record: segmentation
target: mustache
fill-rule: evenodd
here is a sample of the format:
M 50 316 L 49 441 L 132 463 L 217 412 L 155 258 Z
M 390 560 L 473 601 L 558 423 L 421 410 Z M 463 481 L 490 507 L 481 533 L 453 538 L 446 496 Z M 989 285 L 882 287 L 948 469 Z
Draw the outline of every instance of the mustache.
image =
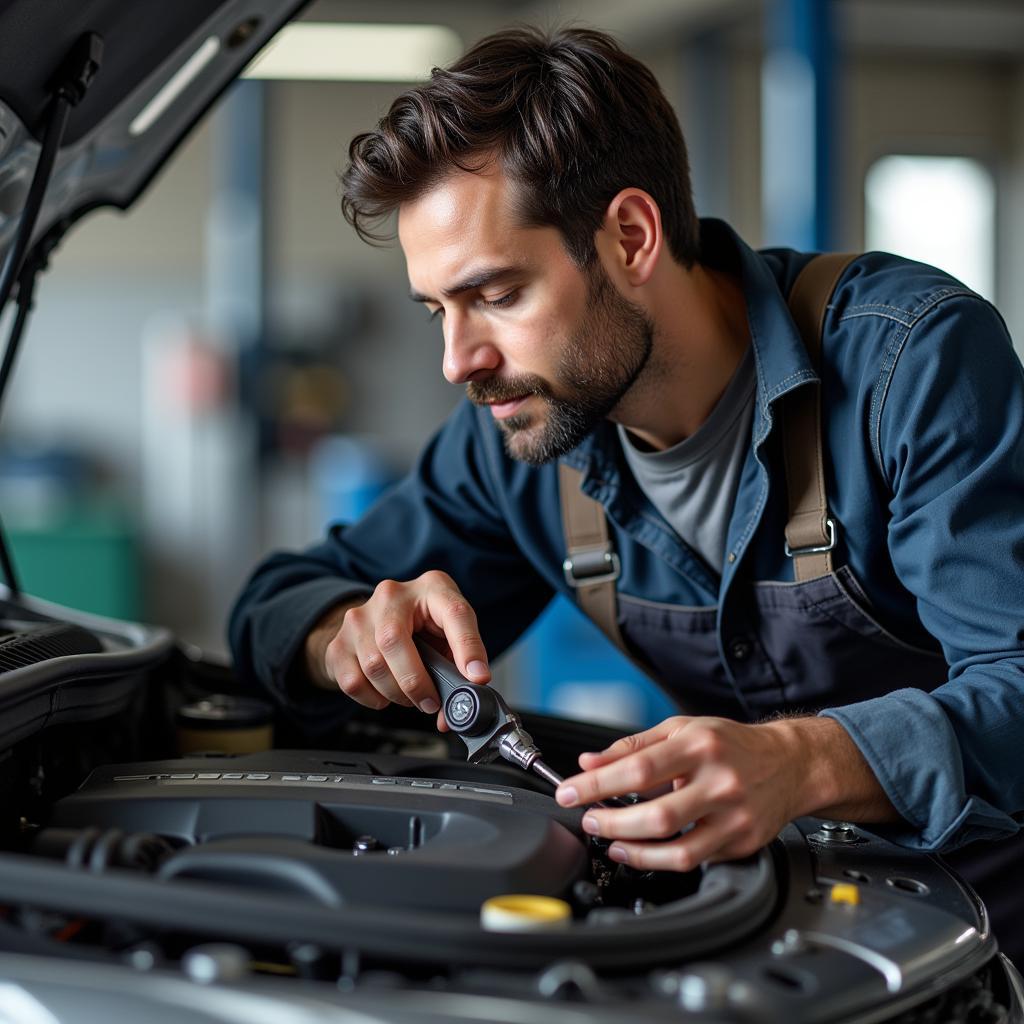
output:
M 509 378 L 493 378 L 481 381 L 472 381 L 466 384 L 466 394 L 469 400 L 477 405 L 482 405 L 509 401 L 529 395 L 538 395 L 543 397 L 549 395 L 549 388 L 541 378 L 531 375 Z

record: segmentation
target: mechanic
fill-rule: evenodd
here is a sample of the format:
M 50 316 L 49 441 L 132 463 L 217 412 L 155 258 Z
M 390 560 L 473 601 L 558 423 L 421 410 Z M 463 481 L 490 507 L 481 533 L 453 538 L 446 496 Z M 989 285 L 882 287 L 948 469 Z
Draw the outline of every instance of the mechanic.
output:
M 794 817 L 809 814 L 861 822 L 914 851 L 948 851 L 971 843 L 956 865 L 987 896 L 1005 952 L 1024 953 L 1014 889 L 1021 845 L 1013 839 L 1023 805 L 1024 691 L 1024 379 L 1005 327 L 992 305 L 936 269 L 881 253 L 860 255 L 841 270 L 824 319 L 819 370 L 786 300 L 809 255 L 786 250 L 753 251 L 723 222 L 696 218 L 679 122 L 650 71 L 598 31 L 515 29 L 483 39 L 455 64 L 401 95 L 375 129 L 353 139 L 343 179 L 342 211 L 365 241 L 382 241 L 394 213 L 414 299 L 442 323 L 444 375 L 467 393 L 406 478 L 364 517 L 302 553 L 276 553 L 260 564 L 232 612 L 231 637 L 238 668 L 311 728 L 337 723 L 353 703 L 379 709 L 392 702 L 437 713 L 438 698 L 411 639 L 418 631 L 435 635 L 470 680 L 488 683 L 489 661 L 513 643 L 557 592 L 579 600 L 688 712 L 580 759 L 582 771 L 557 790 L 561 805 L 587 807 L 583 828 L 611 840 L 610 857 L 641 869 L 681 869 L 752 853 Z M 788 543 L 795 520 L 788 487 L 808 457 L 823 479 L 822 543 Z M 590 538 L 568 570 L 561 501 L 568 526 L 597 510 Z M 601 797 L 660 788 L 660 794 L 630 808 L 591 808 Z M 803 421 L 795 403 L 820 391 L 820 412 Z

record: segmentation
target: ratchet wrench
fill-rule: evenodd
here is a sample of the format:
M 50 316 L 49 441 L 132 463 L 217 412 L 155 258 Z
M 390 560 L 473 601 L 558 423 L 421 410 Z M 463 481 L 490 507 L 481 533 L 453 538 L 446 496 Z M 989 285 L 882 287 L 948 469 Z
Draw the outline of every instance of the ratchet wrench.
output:
M 473 764 L 486 764 L 500 757 L 521 768 L 536 773 L 556 788 L 564 779 L 542 760 L 541 751 L 523 727 L 521 720 L 497 691 L 488 686 L 474 683 L 462 676 L 457 667 L 417 635 L 414 639 L 423 662 L 438 689 L 445 718 L 449 726 L 463 741 L 467 748 L 467 761 Z M 594 802 L 596 806 L 628 806 L 628 802 L 613 797 L 604 801 Z

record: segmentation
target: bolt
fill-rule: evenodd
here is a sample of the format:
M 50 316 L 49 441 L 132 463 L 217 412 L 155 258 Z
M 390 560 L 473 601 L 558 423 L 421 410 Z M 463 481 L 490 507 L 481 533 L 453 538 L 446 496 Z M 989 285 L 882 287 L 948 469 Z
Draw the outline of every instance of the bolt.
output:
M 192 981 L 202 983 L 228 982 L 240 980 L 248 973 L 251 957 L 246 949 L 238 945 L 226 943 L 210 943 L 194 947 L 186 952 L 182 959 L 182 968 Z
M 832 834 L 855 834 L 855 828 L 853 824 L 848 822 L 838 822 L 829 821 L 821 823 L 821 827 L 822 831 Z
M 714 964 L 708 964 L 693 969 L 680 977 L 678 993 L 680 1006 L 689 1012 L 702 1012 L 718 1010 L 726 1007 L 732 974 L 729 970 Z
M 352 853 L 356 856 L 375 851 L 379 846 L 378 840 L 374 837 L 370 835 L 358 836 L 354 843 Z
M 572 895 L 575 902 L 581 907 L 587 909 L 591 908 L 597 905 L 601 902 L 601 896 L 599 888 L 593 882 L 581 879 L 574 883 L 572 890 Z
M 131 967 L 140 971 L 149 971 L 157 965 L 159 958 L 159 951 L 155 944 L 145 943 L 130 950 L 127 954 L 127 960 Z
M 771 953 L 776 956 L 784 956 L 797 954 L 806 951 L 808 945 L 802 934 L 796 929 L 788 929 L 781 938 L 774 941 L 771 946 Z
M 810 837 L 824 843 L 846 843 L 850 844 L 862 841 L 855 826 L 848 822 L 840 822 L 829 821 L 821 823 L 819 831 Z
M 287 949 L 290 960 L 298 975 L 305 980 L 326 980 L 330 975 L 330 960 L 323 949 L 314 943 L 304 942 L 297 942 L 288 945 Z

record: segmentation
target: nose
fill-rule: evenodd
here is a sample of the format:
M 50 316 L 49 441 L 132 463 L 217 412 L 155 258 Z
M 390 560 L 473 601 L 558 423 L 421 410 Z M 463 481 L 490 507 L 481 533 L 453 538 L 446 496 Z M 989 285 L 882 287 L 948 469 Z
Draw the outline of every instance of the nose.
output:
M 462 312 L 454 310 L 446 315 L 444 326 L 444 337 L 445 345 L 443 363 L 443 374 L 450 383 L 459 384 L 491 375 L 499 367 L 501 360 L 500 352 L 488 337 L 484 326 Z

